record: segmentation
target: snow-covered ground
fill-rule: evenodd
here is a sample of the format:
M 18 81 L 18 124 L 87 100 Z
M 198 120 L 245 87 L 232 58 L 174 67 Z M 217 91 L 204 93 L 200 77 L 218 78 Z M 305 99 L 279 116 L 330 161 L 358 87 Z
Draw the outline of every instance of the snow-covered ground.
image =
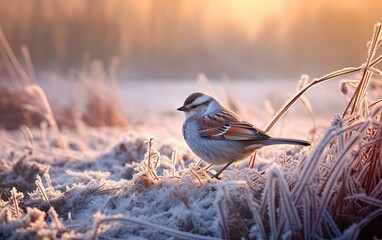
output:
M 262 129 L 270 119 L 279 106 L 295 93 L 297 83 L 289 81 L 244 81 L 222 82 L 171 81 L 151 82 L 126 81 L 120 84 L 123 108 L 131 123 L 126 128 L 85 128 L 80 132 L 74 132 L 64 129 L 60 136 L 45 128 L 28 130 L 0 131 L 0 176 L 2 196 L 0 206 L 0 239 L 53 239 L 57 238 L 74 239 L 130 239 L 206 239 L 243 237 L 249 239 L 273 237 L 265 233 L 270 229 L 252 223 L 259 217 L 270 218 L 256 209 L 264 199 L 264 187 L 267 181 L 266 172 L 277 174 L 285 170 L 288 175 L 284 177 L 289 181 L 295 181 L 298 162 L 306 159 L 309 150 L 291 146 L 269 147 L 259 152 L 255 169 L 248 169 L 245 162 L 239 167 L 233 166 L 223 173 L 223 180 L 210 179 L 210 174 L 197 166 L 198 160 L 185 144 L 181 135 L 181 127 L 184 115 L 176 110 L 190 93 L 197 91 L 209 92 L 228 104 L 228 99 L 233 100 L 241 117 Z M 338 82 L 334 81 L 318 87 L 308 95 L 313 106 L 317 129 L 329 126 L 332 116 L 344 108 L 346 100 L 338 89 Z M 312 134 L 313 123 L 308 113 L 298 103 L 295 109 L 271 131 L 271 135 L 316 140 L 320 132 Z M 49 98 L 53 99 L 61 94 L 69 94 L 56 85 L 42 84 Z M 57 141 L 65 142 L 64 146 L 60 146 Z M 153 142 L 148 141 L 149 137 L 154 137 Z M 288 238 L 288 230 L 283 233 Z

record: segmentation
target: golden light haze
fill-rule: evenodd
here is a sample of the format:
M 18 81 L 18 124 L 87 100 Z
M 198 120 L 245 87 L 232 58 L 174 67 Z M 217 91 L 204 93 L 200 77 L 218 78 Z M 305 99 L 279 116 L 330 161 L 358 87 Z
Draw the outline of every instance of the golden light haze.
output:
M 264 19 L 273 15 L 277 15 L 281 13 L 285 6 L 288 0 L 271 0 L 267 1 L 257 0 L 242 0 L 238 1 L 230 0 L 221 0 L 217 6 L 216 1 L 208 1 L 207 7 L 210 14 L 210 19 L 214 19 L 218 22 L 223 22 L 224 18 L 230 19 L 247 30 L 249 34 L 255 34 L 259 29 Z
M 315 76 L 346 66 L 358 66 L 365 58 L 365 47 L 375 23 L 382 20 L 379 0 L 354 1 L 342 0 L 337 1 L 323 0 L 272 0 L 268 1 L 252 0 L 235 1 L 231 0 L 142 0 L 138 1 L 130 0 L 45 0 L 15 1 L 0 0 L 0 23 L 13 48 L 18 49 L 23 43 L 28 46 L 37 70 L 54 69 L 65 71 L 70 67 L 79 67 L 86 52 L 93 58 L 99 58 L 107 64 L 114 56 L 120 59 L 121 75 L 132 78 L 193 78 L 202 71 L 211 78 L 220 78 L 223 74 L 234 78 L 256 78 L 260 77 L 297 78 L 300 74 L 305 73 Z

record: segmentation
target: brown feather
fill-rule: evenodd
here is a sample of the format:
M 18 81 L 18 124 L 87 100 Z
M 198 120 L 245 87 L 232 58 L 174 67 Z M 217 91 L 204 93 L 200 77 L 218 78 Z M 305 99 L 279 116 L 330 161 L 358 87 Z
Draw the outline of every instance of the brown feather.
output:
M 221 140 L 223 139 L 236 141 L 249 140 L 261 140 L 268 139 L 269 135 L 265 132 L 256 128 L 252 124 L 242 121 L 238 118 L 236 114 L 230 112 L 222 111 L 222 112 L 212 115 L 205 116 L 199 119 L 198 123 L 202 128 L 199 132 L 201 137 L 209 138 L 214 139 Z

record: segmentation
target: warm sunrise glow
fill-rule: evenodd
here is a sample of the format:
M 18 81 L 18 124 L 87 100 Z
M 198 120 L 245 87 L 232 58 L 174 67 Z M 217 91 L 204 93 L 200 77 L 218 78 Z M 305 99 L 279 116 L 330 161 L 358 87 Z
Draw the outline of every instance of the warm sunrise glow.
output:
M 304 1 L 300 0 L 242 0 L 238 1 L 228 0 L 182 0 L 98 1 L 70 1 L 58 0 L 54 1 L 32 0 L 28 1 L 14 0 L 11 5 L 7 0 L 0 0 L 0 5 L 7 8 L 0 8 L 0 22 L 14 49 L 25 43 L 29 47 L 37 69 L 58 68 L 62 70 L 81 64 L 84 53 L 89 53 L 92 58 L 98 58 L 107 61 L 114 57 L 118 57 L 122 66 L 120 70 L 122 75 L 137 78 L 194 78 L 198 73 L 202 72 L 213 78 L 219 78 L 225 74 L 233 78 L 253 78 L 263 76 L 282 78 L 299 76 L 301 73 L 322 74 L 325 70 L 347 65 L 359 64 L 366 57 L 360 54 L 364 49 L 363 42 L 367 41 L 371 28 L 375 22 L 382 21 L 380 13 L 372 4 L 378 0 L 368 0 L 364 2 L 341 0 L 337 1 L 321 0 Z M 52 58 L 56 59 L 53 64 Z
M 267 1 L 259 0 L 243 0 L 239 1 L 227 0 L 222 0 L 220 6 L 220 11 L 215 13 L 220 16 L 224 15 L 226 17 L 238 22 L 239 25 L 246 29 L 251 33 L 255 34 L 260 27 L 265 18 L 280 14 L 285 7 L 287 0 L 271 0 Z M 209 2 L 209 7 L 214 9 L 213 2 Z M 213 15 L 214 11 L 210 9 Z

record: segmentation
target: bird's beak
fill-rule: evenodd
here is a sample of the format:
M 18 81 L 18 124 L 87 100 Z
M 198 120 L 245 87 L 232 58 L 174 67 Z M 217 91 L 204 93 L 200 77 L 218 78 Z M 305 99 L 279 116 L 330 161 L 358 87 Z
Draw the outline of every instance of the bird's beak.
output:
M 184 112 L 188 110 L 188 108 L 184 106 L 179 107 L 177 110 L 180 111 L 184 111 Z

